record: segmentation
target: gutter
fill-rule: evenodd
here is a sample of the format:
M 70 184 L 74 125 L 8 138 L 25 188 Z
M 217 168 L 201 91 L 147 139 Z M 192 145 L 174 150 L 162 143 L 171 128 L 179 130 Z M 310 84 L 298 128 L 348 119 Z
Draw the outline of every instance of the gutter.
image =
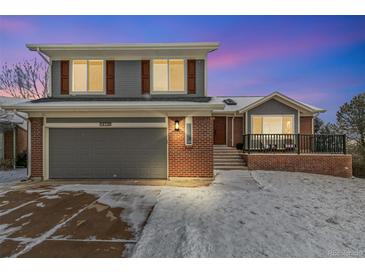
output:
M 31 111 L 86 111 L 92 110 L 95 111 L 116 110 L 114 111 L 133 110 L 170 110 L 174 111 L 179 110 L 207 110 L 224 109 L 224 104 L 212 104 L 208 106 L 196 105 L 171 105 L 173 104 L 165 105 L 146 105 L 142 104 L 136 105 L 102 105 L 98 104 L 92 105 L 83 105 L 72 104 L 68 105 L 36 105 L 32 105 L 4 106 L 3 109 L 13 110 L 14 112 L 19 111 L 24 111 L 22 112 Z

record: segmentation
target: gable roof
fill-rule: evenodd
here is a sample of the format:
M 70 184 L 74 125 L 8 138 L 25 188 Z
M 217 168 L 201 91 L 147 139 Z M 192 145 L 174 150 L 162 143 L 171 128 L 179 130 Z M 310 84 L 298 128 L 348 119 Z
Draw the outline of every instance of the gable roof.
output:
M 224 100 L 229 99 L 231 99 L 238 104 L 234 105 L 229 105 L 225 104 L 225 108 L 221 110 L 215 110 L 214 113 L 221 113 L 221 114 L 229 112 L 236 112 L 240 110 L 240 109 L 249 105 L 265 97 L 263 96 L 215 96 L 217 97 L 212 97 L 212 101 L 218 103 L 224 103 Z
M 242 113 L 254 108 L 272 99 L 277 99 L 281 102 L 288 105 L 292 105 L 297 108 L 311 113 L 316 113 L 325 112 L 325 110 L 301 102 L 297 100 L 295 100 L 279 92 L 274 92 L 248 105 L 242 107 L 239 111 L 239 113 Z
M 220 96 L 212 97 L 212 101 L 218 103 L 224 103 L 224 100 L 231 99 L 238 104 L 233 105 L 229 105 L 225 104 L 225 108 L 222 110 L 214 110 L 214 113 L 219 114 L 224 114 L 228 113 L 232 114 L 237 113 L 241 113 L 245 112 L 262 104 L 272 99 L 276 99 L 282 103 L 303 111 L 312 113 L 316 113 L 325 112 L 325 110 L 293 99 L 286 96 L 278 92 L 274 92 L 266 96 Z

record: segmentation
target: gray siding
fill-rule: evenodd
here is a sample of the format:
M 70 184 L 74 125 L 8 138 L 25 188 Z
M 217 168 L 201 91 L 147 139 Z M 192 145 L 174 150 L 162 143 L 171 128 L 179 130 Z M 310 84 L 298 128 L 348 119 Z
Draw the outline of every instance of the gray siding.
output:
M 141 60 L 133 60 L 131 61 L 115 61 L 115 97 L 142 97 L 141 88 Z M 204 96 L 205 82 L 205 60 L 197 60 L 196 65 L 196 95 L 157 95 L 160 96 Z M 52 96 L 57 97 L 61 96 L 60 91 L 60 61 L 52 61 Z M 71 75 L 70 80 L 71 82 Z
M 248 133 L 251 133 L 251 116 L 254 115 L 294 115 L 294 129 L 295 133 L 298 133 L 298 112 L 297 110 L 286 105 L 274 99 L 272 99 L 260 105 L 255 108 L 248 111 L 248 121 L 247 125 Z
M 85 178 L 94 178 L 99 179 L 106 178 L 117 178 L 121 179 L 140 178 L 167 178 L 167 134 L 165 128 L 136 129 L 126 128 L 100 129 L 61 129 L 51 128 L 49 131 L 49 167 L 50 177 L 55 179 L 60 178 L 72 179 Z
M 60 96 L 61 80 L 61 68 L 60 61 L 52 61 L 52 70 L 51 74 L 52 80 L 52 96 L 55 97 Z
M 142 96 L 141 89 L 141 61 L 115 61 L 115 96 L 124 97 L 138 97 Z
M 196 92 L 196 96 L 204 96 L 205 82 L 205 64 L 204 60 L 197 60 L 196 63 L 196 88 L 197 88 Z

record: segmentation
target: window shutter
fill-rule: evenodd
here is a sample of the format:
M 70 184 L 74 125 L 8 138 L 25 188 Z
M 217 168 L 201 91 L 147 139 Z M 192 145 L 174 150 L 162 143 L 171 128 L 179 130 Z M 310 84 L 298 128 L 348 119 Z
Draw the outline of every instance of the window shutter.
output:
M 150 61 L 148 60 L 142 60 L 141 63 L 141 84 L 142 94 L 150 94 Z
M 187 60 L 187 74 L 188 80 L 187 78 L 188 84 L 188 94 L 195 94 L 196 92 L 196 60 Z
M 109 95 L 114 95 L 115 93 L 115 61 L 111 60 L 107 60 L 106 63 L 106 94 Z
M 67 61 L 65 60 L 61 61 L 61 95 L 68 95 L 69 93 L 69 61 Z

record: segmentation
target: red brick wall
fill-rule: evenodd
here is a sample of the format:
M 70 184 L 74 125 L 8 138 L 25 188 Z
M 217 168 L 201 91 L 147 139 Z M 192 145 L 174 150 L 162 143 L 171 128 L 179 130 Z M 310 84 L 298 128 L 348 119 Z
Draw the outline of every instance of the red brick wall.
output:
M 242 138 L 243 132 L 243 118 L 241 117 L 235 117 L 234 120 L 234 146 L 238 143 L 242 143 L 243 141 L 243 136 Z
M 352 176 L 352 155 L 317 155 L 303 154 L 299 155 L 295 154 L 281 154 L 283 155 L 275 154 L 246 154 L 244 157 L 247 163 L 248 169 L 253 170 L 270 170 L 289 171 L 304 172 L 344 177 L 348 178 Z
M 312 132 L 312 128 L 313 118 L 311 117 L 300 117 L 300 134 L 313 134 Z
M 7 160 L 12 160 L 14 159 L 13 152 L 13 129 L 10 129 L 4 132 L 4 159 Z
M 43 118 L 30 118 L 31 126 L 31 177 L 36 178 L 42 178 L 43 176 Z
M 227 120 L 227 136 L 226 134 L 227 138 L 227 146 L 232 146 L 232 117 L 228 117 Z
M 193 144 L 189 146 L 185 145 L 185 122 L 184 117 L 169 117 L 168 122 L 168 153 L 169 157 L 168 161 L 169 169 L 169 177 L 213 177 L 213 121 L 212 117 L 193 117 Z M 174 131 L 174 121 L 179 119 L 180 131 Z
M 18 127 L 17 126 L 16 135 L 16 153 L 18 154 L 24 151 L 27 151 L 27 131 L 22 128 Z

